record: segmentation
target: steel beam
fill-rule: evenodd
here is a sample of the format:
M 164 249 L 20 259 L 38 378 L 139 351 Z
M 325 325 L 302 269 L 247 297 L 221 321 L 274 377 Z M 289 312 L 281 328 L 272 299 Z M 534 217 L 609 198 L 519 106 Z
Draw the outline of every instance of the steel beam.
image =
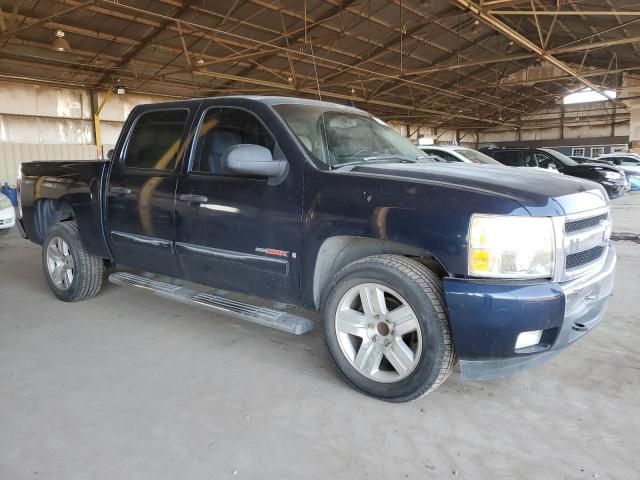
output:
M 636 17 L 640 16 L 640 11 L 623 11 L 617 10 L 601 11 L 563 10 L 486 10 L 485 13 L 492 15 L 498 15 L 502 16 L 511 15 L 543 16 L 631 16 Z
M 601 48 L 607 48 L 612 46 L 628 44 L 632 44 L 640 42 L 640 36 L 633 37 L 627 37 L 611 40 L 575 45 L 564 47 L 560 47 L 546 51 L 550 54 L 558 54 L 571 53 L 588 50 L 593 50 Z
M 565 63 L 555 57 L 550 53 L 510 27 L 506 24 L 484 10 L 477 4 L 469 0 L 449 0 L 449 2 L 458 6 L 462 9 L 469 12 L 488 26 L 525 48 L 533 52 L 541 58 L 554 65 L 579 81 L 589 88 L 622 107 L 628 109 L 626 105 L 616 100 L 604 90 L 573 69 Z

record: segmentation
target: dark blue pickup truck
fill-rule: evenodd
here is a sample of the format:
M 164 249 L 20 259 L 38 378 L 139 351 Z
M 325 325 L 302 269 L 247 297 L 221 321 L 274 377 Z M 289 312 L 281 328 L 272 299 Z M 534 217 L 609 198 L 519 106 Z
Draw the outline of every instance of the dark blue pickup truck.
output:
M 435 389 L 446 379 L 459 359 L 463 378 L 486 379 L 508 375 L 546 359 L 585 334 L 601 320 L 612 289 L 616 256 L 609 242 L 611 227 L 608 197 L 600 185 L 584 180 L 490 165 L 453 165 L 431 162 L 419 149 L 378 119 L 358 109 L 328 103 L 279 97 L 223 97 L 141 106 L 132 111 L 109 161 L 25 163 L 20 170 L 21 224 L 25 237 L 41 245 L 44 273 L 54 294 L 65 302 L 83 300 L 98 294 L 105 276 L 115 283 L 138 287 L 172 299 L 227 313 L 296 334 L 311 330 L 312 322 L 297 307 L 320 312 L 328 352 L 345 379 L 358 390 L 384 400 L 398 402 L 414 399 Z

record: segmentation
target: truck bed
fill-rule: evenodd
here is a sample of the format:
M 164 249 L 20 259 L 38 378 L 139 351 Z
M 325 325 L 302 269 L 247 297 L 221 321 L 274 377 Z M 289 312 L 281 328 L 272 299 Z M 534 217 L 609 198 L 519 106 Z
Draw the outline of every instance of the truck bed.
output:
M 105 186 L 109 161 L 93 160 L 91 161 L 49 161 L 27 162 L 21 165 L 21 180 L 20 195 L 22 210 L 21 224 L 28 238 L 36 243 L 41 243 L 49 221 L 49 212 L 55 202 L 66 202 L 72 209 L 82 237 L 88 250 L 92 253 L 106 258 L 110 257 L 105 237 L 103 207 Z

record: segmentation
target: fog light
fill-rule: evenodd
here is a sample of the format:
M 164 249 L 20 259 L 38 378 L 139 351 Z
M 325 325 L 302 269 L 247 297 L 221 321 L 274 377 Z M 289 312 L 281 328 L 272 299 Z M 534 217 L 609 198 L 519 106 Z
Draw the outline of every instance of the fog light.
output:
M 516 350 L 522 348 L 533 346 L 539 344 L 542 334 L 543 330 L 537 330 L 535 331 L 529 331 L 523 332 L 518 335 L 515 347 Z

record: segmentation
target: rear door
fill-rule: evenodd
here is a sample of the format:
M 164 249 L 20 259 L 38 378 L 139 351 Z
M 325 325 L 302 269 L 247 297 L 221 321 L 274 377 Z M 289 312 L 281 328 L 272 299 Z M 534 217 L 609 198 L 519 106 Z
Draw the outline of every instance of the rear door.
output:
M 224 151 L 236 144 L 255 144 L 268 148 L 276 159 L 284 159 L 284 155 L 274 136 L 261 119 L 248 109 L 213 104 L 203 108 L 190 164 L 178 184 L 176 206 L 176 246 L 177 258 L 186 278 L 192 281 L 228 290 L 287 301 L 297 300 L 299 296 L 299 276 L 297 255 L 301 248 L 302 184 L 301 172 L 291 168 L 291 161 L 286 175 L 280 179 L 254 178 L 225 172 L 221 161 Z
M 131 112 L 133 117 L 125 127 L 128 136 L 119 140 L 117 155 L 112 161 L 107 188 L 107 219 L 112 253 L 117 263 L 149 271 L 173 276 L 178 274 L 173 245 L 174 237 L 174 201 L 179 165 L 185 153 L 186 137 L 195 107 L 181 107 L 161 109 L 154 107 Z

